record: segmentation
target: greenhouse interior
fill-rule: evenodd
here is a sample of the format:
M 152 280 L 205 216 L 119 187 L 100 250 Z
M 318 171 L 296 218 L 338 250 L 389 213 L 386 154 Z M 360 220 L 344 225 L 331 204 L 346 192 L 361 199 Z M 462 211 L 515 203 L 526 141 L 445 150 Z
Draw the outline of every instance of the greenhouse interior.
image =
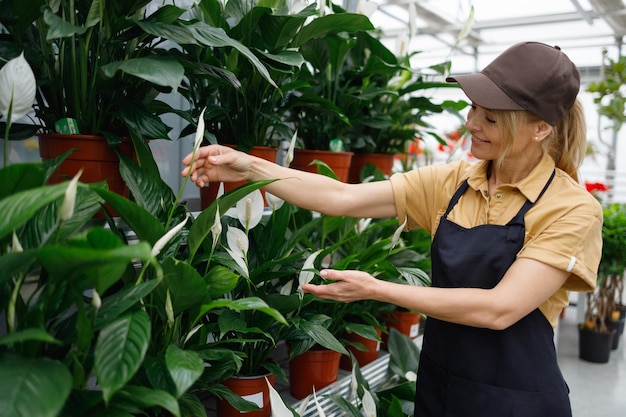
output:
M 0 0 L 0 126 L 3 130 L 0 180 L 0 417 L 44 416 L 347 417 L 526 416 L 618 417 L 626 414 L 625 270 L 626 266 L 626 110 L 625 0 L 316 0 Z M 515 48 L 541 45 L 576 67 L 578 89 L 555 124 L 542 117 L 549 86 L 529 105 L 507 89 L 518 68 L 504 67 L 502 84 L 484 69 Z M 519 246 L 495 283 L 470 285 L 464 280 L 442 280 L 448 271 L 490 268 L 488 259 L 500 264 L 499 248 L 479 263 L 482 252 L 445 248 L 436 230 L 473 230 L 496 223 L 508 229 L 508 207 L 496 206 L 503 195 L 519 203 L 523 229 Z M 521 368 L 522 379 L 540 380 L 544 352 L 558 386 L 544 391 L 563 409 L 549 408 L 519 383 L 466 382 L 453 368 L 510 381 Z M 490 320 L 468 310 L 506 283 L 524 279 L 553 289 L 523 287 L 516 299 Z M 508 173 L 507 161 L 526 162 L 539 153 L 525 174 L 535 181 L 546 163 L 554 173 L 531 197 L 524 177 L 496 183 L 495 173 Z M 484 91 L 468 89 L 478 72 L 514 107 L 490 107 L 482 102 Z M 523 150 L 503 144 L 522 123 L 537 129 Z M 584 139 L 555 156 L 545 143 L 569 135 Z M 547 80 L 542 55 L 520 63 Z M 594 351 L 582 334 L 591 333 L 602 352 Z M 330 290 L 344 284 L 355 292 L 337 295 Z M 570 171 L 563 161 L 573 154 L 578 162 Z M 564 87 L 550 100 L 568 101 Z M 479 213 L 457 214 L 454 203 Z M 583 116 L 575 120 L 569 111 L 579 105 Z M 519 315 L 503 327 L 504 312 Z M 406 195 L 425 197 L 424 209 L 415 201 Z M 546 218 L 531 215 L 535 202 Z M 364 289 L 350 273 L 375 287 Z M 459 339 L 487 335 L 474 344 Z M 484 170 L 486 185 L 473 184 Z M 304 365 L 307 354 L 320 354 Z M 494 136 L 499 152 L 490 151 Z

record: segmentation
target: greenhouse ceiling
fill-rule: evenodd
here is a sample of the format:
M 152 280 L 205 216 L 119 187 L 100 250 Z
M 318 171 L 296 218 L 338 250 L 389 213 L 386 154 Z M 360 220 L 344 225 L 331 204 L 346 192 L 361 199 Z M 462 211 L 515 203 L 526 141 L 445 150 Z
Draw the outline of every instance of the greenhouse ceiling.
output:
M 423 68 L 451 59 L 453 73 L 471 72 L 482 69 L 497 55 L 509 46 L 520 41 L 538 41 L 560 46 L 580 68 L 583 77 L 597 78 L 604 52 L 613 59 L 620 55 L 622 38 L 626 32 L 626 7 L 622 0 L 536 0 L 514 1 L 490 0 L 371 0 L 367 1 L 349 0 L 347 4 L 363 10 L 383 33 L 383 41 L 398 52 L 418 52 L 413 59 L 413 65 Z M 459 41 L 459 34 L 467 34 Z

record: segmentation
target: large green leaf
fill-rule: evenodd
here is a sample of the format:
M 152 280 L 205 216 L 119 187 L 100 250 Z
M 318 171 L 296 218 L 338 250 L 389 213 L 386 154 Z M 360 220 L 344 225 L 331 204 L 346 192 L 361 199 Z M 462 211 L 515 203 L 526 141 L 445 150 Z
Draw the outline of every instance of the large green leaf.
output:
M 18 273 L 23 273 L 28 270 L 33 263 L 37 258 L 37 250 L 27 250 L 22 252 L 14 252 L 2 255 L 0 258 L 0 285 L 2 285 Z
M 4 335 L 0 339 L 0 345 L 10 345 L 18 342 L 31 341 L 39 341 L 47 343 L 60 344 L 62 343 L 50 335 L 49 333 L 42 329 L 36 328 L 29 328 Z
M 43 266 L 50 274 L 52 280 L 70 280 L 77 277 L 86 269 L 92 269 L 97 275 L 92 278 L 100 295 L 104 293 L 109 286 L 121 277 L 115 275 L 115 271 L 123 271 L 128 263 L 136 259 L 151 260 L 151 246 L 145 242 L 140 242 L 136 244 L 110 249 L 101 249 L 49 246 L 44 247 L 40 250 L 39 259 Z
M 341 353 L 348 356 L 351 356 L 346 349 L 333 334 L 329 332 L 327 328 L 318 323 L 306 320 L 300 320 L 295 322 L 299 331 L 305 334 L 311 338 L 317 343 L 327 348 Z M 304 352 L 297 352 L 295 349 L 290 352 L 290 358 Z
M 279 322 L 283 324 L 287 325 L 287 322 L 283 315 L 277 310 L 271 307 L 263 300 L 257 297 L 248 297 L 234 300 L 222 299 L 216 300 L 202 306 L 200 312 L 196 321 L 197 321 L 208 312 L 217 308 L 224 308 L 224 307 L 239 311 L 244 310 L 257 310 L 269 315 Z
M 161 223 L 148 211 L 134 202 L 113 192 L 99 188 L 92 189 L 105 200 L 118 214 L 136 235 L 139 240 L 146 241 L 153 245 L 166 233 L 165 229 Z
M 202 22 L 198 22 L 189 26 L 197 40 L 204 45 L 211 47 L 232 47 L 241 53 L 272 86 L 278 88 L 265 66 L 250 49 L 240 42 L 228 36 L 222 28 L 214 28 Z
M 204 370 L 204 362 L 196 352 L 183 350 L 174 345 L 169 345 L 166 351 L 165 358 L 167 367 L 176 387 L 176 396 L 180 398 L 195 382 L 202 374 Z
M 108 403 L 112 396 L 130 380 L 139 368 L 144 358 L 149 344 L 151 330 L 149 317 L 145 312 L 140 310 L 123 316 L 103 329 L 97 339 L 94 356 L 94 365 L 99 384 L 102 388 L 105 401 Z
M 181 415 L 180 409 L 178 403 L 174 397 L 166 391 L 153 389 L 143 386 L 127 386 L 117 394 L 128 398 L 128 400 L 135 404 L 139 404 L 144 409 L 146 408 L 161 407 L 169 411 L 173 416 L 180 417 Z
M 46 359 L 28 359 L 18 356 L 0 355 L 0 417 L 29 417 L 33 416 L 46 417 L 54 417 L 58 415 L 70 393 L 72 385 L 72 377 L 68 369 L 62 363 Z
M 117 71 L 123 72 L 164 87 L 169 87 L 176 91 L 180 85 L 184 77 L 184 68 L 177 60 L 165 57 L 142 57 L 140 58 L 133 58 L 123 61 L 119 61 L 110 63 L 101 67 L 102 72 L 109 78 L 113 78 Z
M 297 47 L 301 46 L 310 40 L 323 37 L 331 33 L 366 31 L 375 29 L 369 18 L 361 14 L 345 13 L 334 14 L 326 15 L 322 17 L 314 19 L 300 30 L 293 40 L 290 46 Z
M 120 172 L 125 182 L 138 205 L 142 207 L 150 213 L 154 217 L 158 218 L 163 209 L 171 207 L 174 203 L 175 197 L 170 187 L 164 182 L 160 176 L 156 176 L 144 170 L 140 167 L 131 159 L 126 156 L 120 154 Z
M 221 265 L 217 265 L 212 267 L 204 278 L 210 297 L 214 299 L 219 297 L 233 290 L 239 280 L 240 276 L 224 266 Z
M 44 186 L 45 172 L 42 163 L 25 163 L 23 164 L 12 164 L 0 170 L 0 200 L 21 191 L 25 191 L 34 188 Z
M 100 330 L 114 320 L 134 306 L 142 299 L 152 292 L 161 282 L 157 280 L 150 280 L 134 285 L 125 287 L 104 299 L 100 308 L 97 313 L 94 326 L 96 330 Z
M 209 296 L 205 282 L 195 268 L 188 264 L 168 257 L 163 263 L 162 266 L 164 272 L 162 284 L 157 290 L 157 294 L 161 297 L 163 306 L 165 298 L 165 290 L 169 291 L 172 303 L 174 314 L 177 315 L 193 307 L 197 307 L 208 300 Z
M 67 187 L 67 183 L 63 183 L 50 186 L 40 187 L 19 192 L 0 200 L 0 213 L 3 213 L 0 217 L 0 240 L 4 238 L 14 230 L 20 227 L 27 221 L 42 207 L 49 204 L 63 195 Z

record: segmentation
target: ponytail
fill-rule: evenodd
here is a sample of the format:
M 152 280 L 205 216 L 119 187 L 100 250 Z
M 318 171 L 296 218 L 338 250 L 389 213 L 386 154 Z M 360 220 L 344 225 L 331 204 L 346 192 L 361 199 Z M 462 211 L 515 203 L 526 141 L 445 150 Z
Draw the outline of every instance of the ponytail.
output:
M 556 166 L 568 174 L 577 181 L 579 182 L 578 171 L 584 159 L 586 152 L 586 127 L 583 108 L 579 100 L 576 100 L 570 111 L 565 116 L 558 126 L 554 127 L 551 133 L 544 141 L 545 148 L 555 162 Z
M 578 172 L 586 153 L 586 127 L 583 109 L 580 101 L 576 100 L 570 110 L 557 126 L 553 126 L 550 134 L 543 140 L 542 145 L 555 162 L 556 167 L 564 171 L 575 180 L 579 181 Z M 495 163 L 500 166 L 504 163 L 504 159 L 513 146 L 513 132 L 517 132 L 519 126 L 524 122 L 541 120 L 536 116 L 525 111 L 492 110 L 498 120 L 502 137 L 508 139 L 503 142 L 503 152 Z

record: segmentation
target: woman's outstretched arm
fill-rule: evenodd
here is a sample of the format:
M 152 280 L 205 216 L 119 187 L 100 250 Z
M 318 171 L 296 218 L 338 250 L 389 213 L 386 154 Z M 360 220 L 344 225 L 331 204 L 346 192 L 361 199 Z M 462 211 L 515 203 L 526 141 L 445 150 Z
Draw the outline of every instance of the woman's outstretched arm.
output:
M 181 174 L 185 177 L 191 171 L 191 180 L 200 187 L 211 182 L 229 182 L 280 179 L 265 187 L 267 191 L 299 207 L 334 216 L 344 215 L 353 217 L 374 218 L 396 217 L 396 212 L 391 184 L 388 180 L 362 184 L 348 184 L 320 175 L 283 167 L 279 165 L 224 146 L 216 145 L 200 147 L 196 153 L 194 163 L 190 166 L 192 155 L 187 155 L 183 160 L 184 168 Z

